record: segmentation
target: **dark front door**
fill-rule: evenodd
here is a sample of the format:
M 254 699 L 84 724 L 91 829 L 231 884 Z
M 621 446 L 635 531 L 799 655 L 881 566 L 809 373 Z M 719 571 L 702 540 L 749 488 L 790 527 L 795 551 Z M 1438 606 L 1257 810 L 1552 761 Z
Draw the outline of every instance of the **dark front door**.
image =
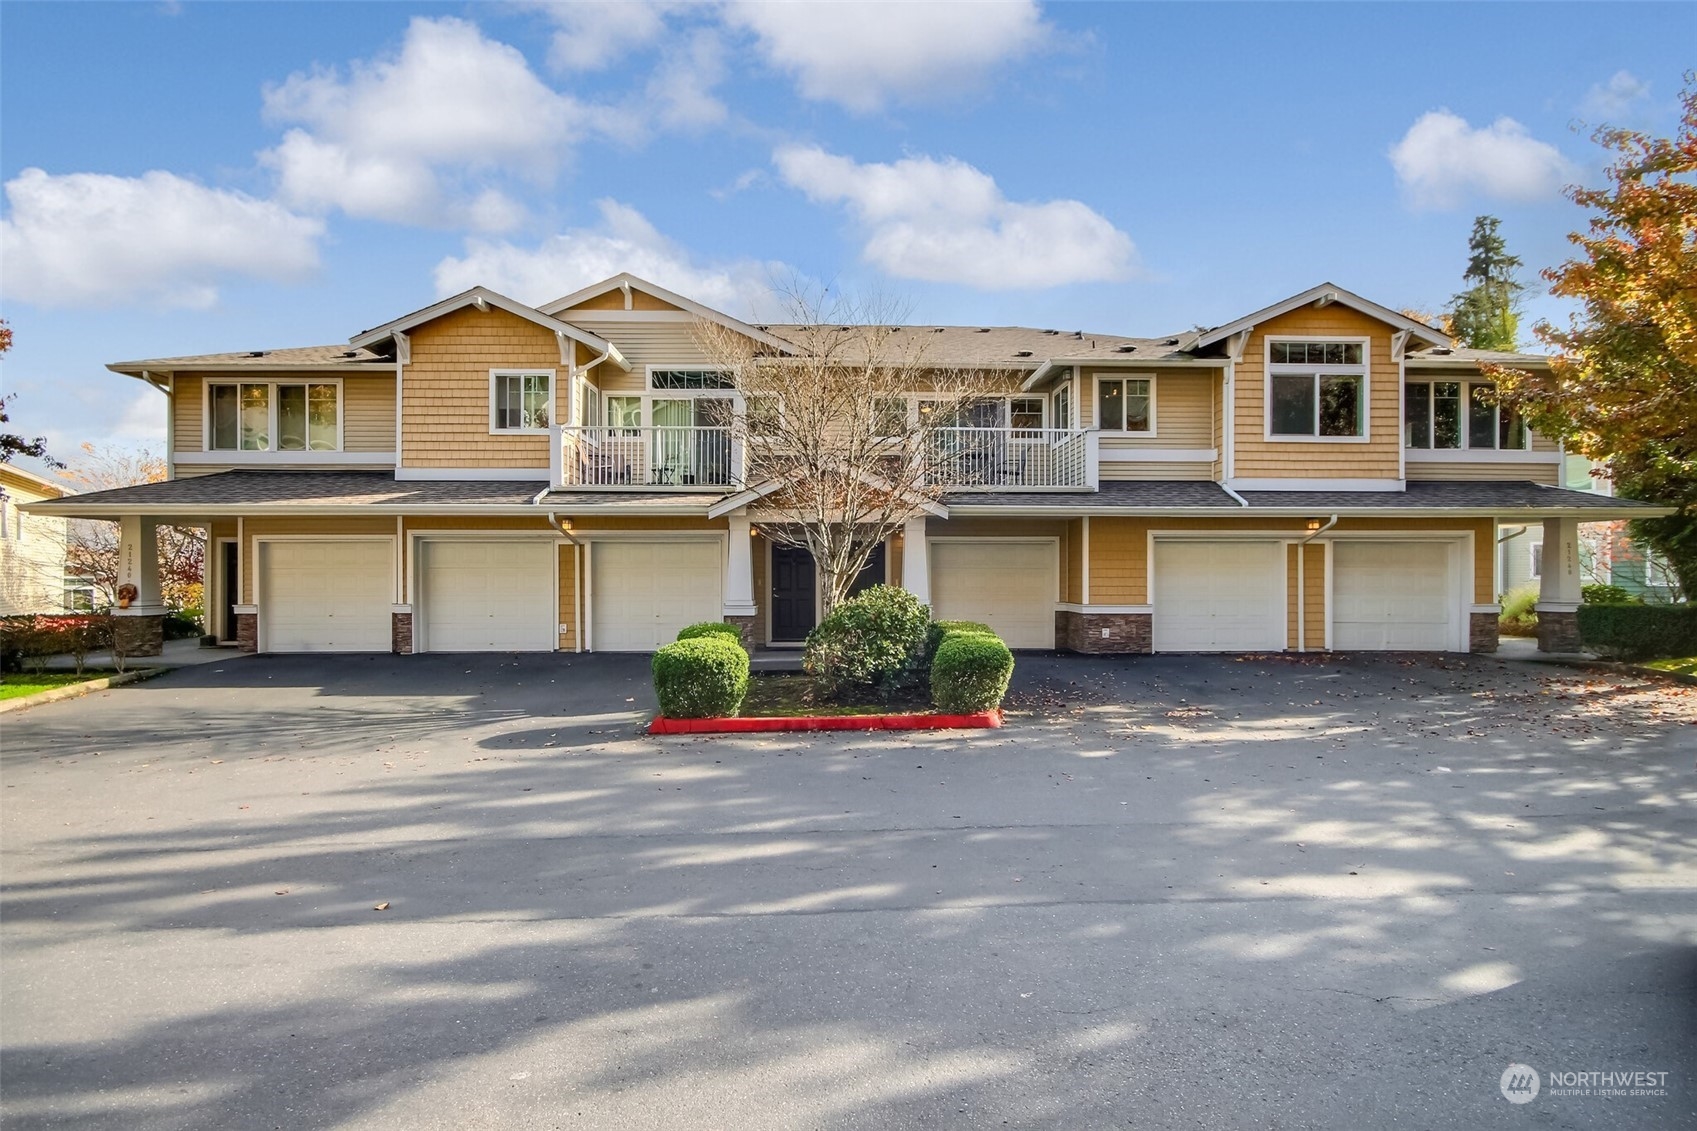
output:
M 238 544 L 234 542 L 219 543 L 221 559 L 220 563 L 223 603 L 222 611 L 223 619 L 219 631 L 219 639 L 227 641 L 238 639 L 235 608 L 239 591 L 239 571 Z
M 880 543 L 875 546 L 867 563 L 850 586 L 849 595 L 855 595 L 873 586 L 886 583 L 885 544 Z
M 816 623 L 815 563 L 807 549 L 774 544 L 771 552 L 772 589 L 771 593 L 772 635 L 773 642 L 798 642 L 804 640 Z

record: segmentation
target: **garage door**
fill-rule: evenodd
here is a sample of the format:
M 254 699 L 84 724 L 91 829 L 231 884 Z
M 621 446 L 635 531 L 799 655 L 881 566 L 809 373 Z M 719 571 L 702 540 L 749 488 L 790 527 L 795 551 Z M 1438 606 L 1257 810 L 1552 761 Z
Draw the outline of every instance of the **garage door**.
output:
M 721 544 L 718 540 L 679 542 L 594 542 L 591 547 L 592 571 L 592 644 L 595 651 L 652 651 L 674 639 L 678 630 L 695 622 L 722 619 Z
M 1461 647 L 1458 638 L 1459 612 L 1454 575 L 1455 545 L 1442 542 L 1338 542 L 1333 544 L 1332 621 L 1331 647 L 1340 650 L 1446 650 Z
M 1280 542 L 1180 541 L 1157 540 L 1154 553 L 1152 640 L 1154 651 L 1248 651 L 1283 650 L 1286 645 L 1286 607 L 1284 549 Z
M 973 540 L 930 543 L 932 611 L 937 619 L 978 621 L 989 625 L 1011 648 L 1052 649 L 1055 645 L 1055 604 L 1057 597 L 1057 546 L 1052 542 L 1004 542 Z
M 437 540 L 420 543 L 420 579 L 424 648 L 433 651 L 553 651 L 557 646 L 555 547 L 552 541 L 522 540 L 459 541 Z
M 261 623 L 261 647 L 270 652 L 391 651 L 391 618 L 394 584 L 392 544 L 389 540 L 332 540 L 263 542 L 259 560 L 259 599 Z

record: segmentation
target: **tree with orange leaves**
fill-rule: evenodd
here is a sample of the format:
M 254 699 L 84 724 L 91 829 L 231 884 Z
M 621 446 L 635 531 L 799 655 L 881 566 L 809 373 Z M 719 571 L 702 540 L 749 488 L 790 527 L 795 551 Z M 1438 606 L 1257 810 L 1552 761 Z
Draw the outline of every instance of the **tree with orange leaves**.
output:
M 1663 138 L 1632 130 L 1603 127 L 1593 139 L 1614 155 L 1604 188 L 1570 187 L 1568 197 L 1593 213 L 1587 230 L 1569 235 L 1580 254 L 1544 274 L 1554 294 L 1582 304 L 1565 328 L 1541 322 L 1535 333 L 1556 352 L 1548 375 L 1506 369 L 1495 374 L 1504 400 L 1518 408 L 1539 431 L 1564 438 L 1570 450 L 1605 463 L 1620 495 L 1679 507 L 1677 515 L 1634 522 L 1633 535 L 1649 543 L 1670 564 L 1688 598 L 1697 593 L 1697 73 L 1687 73 L 1681 125 L 1675 137 Z

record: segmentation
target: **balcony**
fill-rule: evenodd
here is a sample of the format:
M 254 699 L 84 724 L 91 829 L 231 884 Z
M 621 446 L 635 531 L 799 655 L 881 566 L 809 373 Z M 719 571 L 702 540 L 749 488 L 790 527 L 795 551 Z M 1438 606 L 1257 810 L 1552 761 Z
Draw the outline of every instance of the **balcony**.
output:
M 741 484 L 742 451 L 728 426 L 665 426 L 661 427 L 556 427 L 553 449 L 557 462 L 553 481 L 560 488 L 662 489 L 721 493 Z
M 742 444 L 727 426 L 670 426 L 662 427 L 555 427 L 553 481 L 557 489 L 660 490 L 724 493 L 749 483 Z M 1049 490 L 1090 490 L 1095 488 L 1096 433 L 1069 430 L 990 428 L 940 428 L 923 437 L 923 481 L 934 486 L 963 491 Z

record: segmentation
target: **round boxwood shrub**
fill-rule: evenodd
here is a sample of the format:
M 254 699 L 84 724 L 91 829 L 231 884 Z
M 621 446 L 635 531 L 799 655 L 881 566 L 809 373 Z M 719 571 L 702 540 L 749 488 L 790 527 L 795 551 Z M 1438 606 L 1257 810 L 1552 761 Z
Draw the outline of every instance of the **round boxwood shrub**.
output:
M 731 638 L 740 645 L 743 634 L 739 626 L 721 621 L 711 622 L 701 622 L 687 626 L 677 633 L 676 639 L 680 641 L 716 635 L 721 635 Z
M 749 678 L 749 656 L 738 644 L 725 635 L 714 633 L 666 645 L 657 651 L 652 662 L 653 680 L 662 715 L 672 718 L 702 718 L 735 716 L 746 694 Z
M 932 700 L 937 709 L 947 713 L 966 714 L 992 710 L 998 707 L 1007 690 L 1014 665 L 1014 655 L 998 637 L 985 633 L 955 632 L 946 634 L 938 647 L 931 668 Z
M 878 584 L 839 604 L 807 637 L 803 665 L 824 695 L 836 698 L 868 692 L 886 698 L 922 681 L 930 609 L 906 590 Z

